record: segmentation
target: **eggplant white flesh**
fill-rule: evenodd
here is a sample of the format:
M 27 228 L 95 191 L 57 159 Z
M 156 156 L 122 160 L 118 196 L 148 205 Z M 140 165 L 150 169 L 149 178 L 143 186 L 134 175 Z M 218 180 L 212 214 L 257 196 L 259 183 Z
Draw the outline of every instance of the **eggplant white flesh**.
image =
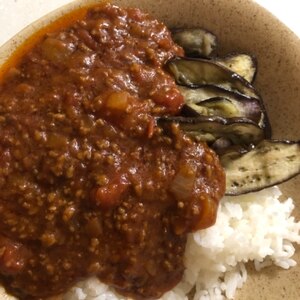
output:
M 191 56 L 202 56 L 207 57 L 211 55 L 215 50 L 217 46 L 217 39 L 215 35 L 208 31 L 204 29 L 200 28 L 192 28 L 188 29 L 179 29 L 173 30 L 172 35 L 173 40 L 185 50 L 186 55 Z
M 214 85 L 230 91 L 236 92 L 249 97 L 258 99 L 259 97 L 252 85 L 236 73 L 233 72 L 221 65 L 217 63 L 212 60 L 203 59 L 199 58 L 182 58 L 178 57 L 167 62 L 167 67 L 173 75 L 178 85 L 185 85 L 191 87 L 200 87 L 206 85 Z
M 182 86 L 178 86 L 179 89 L 184 98 L 186 105 L 183 110 L 184 115 L 189 116 L 195 116 L 199 115 L 199 110 L 194 109 L 196 108 L 195 104 L 201 105 L 201 102 L 212 99 L 220 98 L 224 98 L 232 102 L 236 106 L 240 113 L 235 117 L 245 117 L 257 123 L 260 127 L 265 130 L 266 139 L 271 137 L 271 128 L 267 114 L 263 103 L 261 99 L 257 99 L 244 96 L 234 92 L 229 91 L 219 87 L 211 85 L 201 87 L 197 88 L 193 88 Z
M 255 58 L 254 57 L 247 54 L 233 54 L 227 56 L 223 58 L 215 58 L 214 61 L 220 64 L 234 72 L 238 74 L 246 80 L 251 83 L 253 82 L 256 74 L 257 66 L 257 62 Z
M 211 145 L 220 138 L 224 138 L 228 140 L 233 144 L 246 144 L 244 145 L 256 144 L 263 140 L 265 137 L 263 129 L 261 128 L 254 122 L 245 118 L 232 118 L 228 119 L 219 117 L 209 117 L 205 116 L 193 117 L 183 117 L 163 117 L 159 119 L 159 124 L 165 127 L 172 123 L 177 123 L 184 132 L 198 141 L 205 142 Z
M 217 97 L 218 98 L 212 98 L 201 102 L 196 104 L 197 103 L 186 104 L 186 108 L 187 107 L 191 109 L 196 113 L 194 115 L 199 114 L 197 115 L 212 116 L 218 116 L 226 118 L 239 117 L 243 117 L 243 116 L 240 112 L 238 107 L 231 101 L 225 98 L 221 98 Z
M 222 97 L 231 100 L 240 101 L 244 101 L 245 99 L 249 99 L 249 98 L 234 92 L 226 90 L 217 86 L 211 85 L 206 85 L 199 87 L 193 88 L 179 85 L 177 86 L 184 98 L 186 104 L 187 103 L 198 103 L 205 100 L 217 97 Z
M 251 150 L 245 154 L 232 156 L 226 155 L 220 157 L 221 163 L 225 170 L 226 176 L 226 195 L 237 195 L 257 191 L 286 181 L 300 173 L 300 142 L 264 140 Z
M 232 118 L 236 117 L 243 118 L 247 118 L 255 122 L 260 126 L 262 125 L 263 117 L 263 113 L 260 108 L 259 102 L 254 99 L 246 99 L 245 101 L 241 102 L 220 97 L 215 97 L 202 101 L 198 103 L 189 103 L 185 105 L 195 111 L 194 117 L 198 112 L 198 115 L 213 116 L 218 116 L 228 118 Z

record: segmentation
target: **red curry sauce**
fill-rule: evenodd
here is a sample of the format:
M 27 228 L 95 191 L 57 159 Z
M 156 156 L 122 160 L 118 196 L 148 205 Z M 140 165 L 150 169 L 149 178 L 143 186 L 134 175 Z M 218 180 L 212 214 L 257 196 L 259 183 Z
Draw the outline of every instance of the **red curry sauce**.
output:
M 123 9 L 107 4 L 90 10 L 85 18 L 56 32 L 47 34 L 21 59 L 18 65 L 11 67 L 3 79 L 0 89 L 0 278 L 6 289 L 22 299 L 42 299 L 64 292 L 79 280 L 92 276 L 98 276 L 100 280 L 116 288 L 119 293 L 137 298 L 157 298 L 179 282 L 184 271 L 183 258 L 187 233 L 211 225 L 215 222 L 218 201 L 224 192 L 224 174 L 216 156 L 206 145 L 191 141 L 174 124 L 171 136 L 165 136 L 156 124 L 156 116 L 179 113 L 183 100 L 172 78 L 163 69 L 164 62 L 176 55 L 182 55 L 182 49 L 174 44 L 166 27 L 137 9 Z

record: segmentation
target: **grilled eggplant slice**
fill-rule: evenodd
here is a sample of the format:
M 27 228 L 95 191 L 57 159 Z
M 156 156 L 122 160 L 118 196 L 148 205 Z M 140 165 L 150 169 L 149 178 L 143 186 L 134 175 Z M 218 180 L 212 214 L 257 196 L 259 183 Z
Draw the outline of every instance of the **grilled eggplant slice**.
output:
M 260 108 L 259 102 L 255 99 L 246 99 L 242 102 L 220 97 L 216 97 L 205 100 L 198 103 L 187 103 L 183 109 L 183 114 L 187 115 L 187 108 L 194 110 L 194 117 L 198 112 L 198 115 L 213 116 L 218 116 L 228 118 L 232 118 L 236 117 L 249 119 L 255 122 L 261 127 L 264 116 Z
M 269 138 L 271 137 L 271 129 L 264 105 L 261 99 L 257 99 L 246 97 L 236 93 L 228 91 L 218 87 L 214 86 L 205 86 L 198 88 L 191 88 L 182 86 L 178 86 L 179 89 L 184 98 L 186 105 L 183 109 L 183 114 L 186 116 L 195 116 L 199 115 L 199 111 L 196 110 L 195 104 L 200 105 L 204 101 L 211 99 L 224 98 L 230 101 L 238 108 L 239 112 L 240 113 L 234 117 L 245 117 L 253 121 L 265 130 L 266 137 Z
M 217 46 L 217 39 L 215 35 L 208 31 L 204 29 L 200 28 L 192 28 L 190 29 L 181 29 L 173 30 L 172 36 L 174 41 L 179 45 L 185 50 L 186 55 L 191 56 L 209 57 L 215 50 Z
M 233 55 L 229 55 L 224 58 L 215 58 L 214 61 L 220 64 L 234 72 L 238 74 L 246 80 L 251 83 L 253 82 L 256 74 L 257 67 L 257 63 L 256 58 L 247 54 L 231 54 Z
M 179 85 L 178 88 L 183 96 L 185 101 L 185 103 L 198 103 L 205 100 L 218 97 L 222 97 L 231 100 L 240 101 L 244 101 L 249 98 L 234 92 L 229 91 L 219 87 L 212 85 L 206 85 L 199 87 L 193 88 Z
M 231 141 L 229 139 L 221 137 L 222 138 L 219 138 L 214 142 L 211 144 L 211 148 L 218 154 L 222 153 L 223 154 L 226 150 L 227 149 L 231 147 L 232 145 Z
M 221 65 L 211 60 L 197 58 L 183 58 L 177 57 L 167 63 L 167 67 L 173 75 L 178 85 L 185 85 L 191 87 L 200 87 L 204 85 L 214 85 L 225 89 L 231 91 L 242 94 L 244 96 L 258 99 L 259 97 L 255 90 L 250 83 L 237 74 L 233 72 Z
M 218 141 L 218 140 L 211 146 L 213 149 L 219 156 L 220 157 L 225 160 L 231 158 L 229 159 L 234 159 L 241 156 L 241 155 L 246 153 L 248 152 L 255 147 L 253 144 L 249 145 L 229 145 L 226 147 L 221 147 L 223 146 L 222 143 L 217 143 Z
M 231 101 L 225 98 L 217 97 L 218 98 L 213 98 L 206 100 L 203 101 L 199 103 L 189 104 L 185 105 L 189 108 L 195 111 L 198 115 L 211 116 L 218 116 L 226 118 L 239 117 L 243 117 L 239 115 L 239 111 L 235 104 Z
M 202 116 L 217 116 L 227 118 L 240 117 L 244 117 L 239 113 L 238 109 L 235 104 L 231 101 L 225 98 L 212 98 L 207 100 L 206 100 L 199 103 L 198 104 L 194 103 L 184 105 L 182 109 L 182 115 L 187 116 L 195 116 L 193 117 Z
M 158 120 L 159 124 L 166 129 L 170 123 L 178 123 L 181 129 L 196 140 L 206 142 L 210 145 L 220 138 L 225 138 L 233 144 L 239 144 L 237 145 L 246 144 L 244 145 L 256 144 L 263 140 L 265 137 L 263 129 L 258 126 L 257 124 L 250 120 L 245 118 L 232 118 L 228 119 L 219 117 L 213 117 L 201 116 L 197 117 L 163 117 Z
M 251 150 L 245 154 L 238 156 L 221 156 L 220 160 L 225 170 L 226 176 L 226 195 L 238 195 L 256 191 L 284 182 L 300 173 L 300 142 L 281 141 L 269 140 L 264 140 Z

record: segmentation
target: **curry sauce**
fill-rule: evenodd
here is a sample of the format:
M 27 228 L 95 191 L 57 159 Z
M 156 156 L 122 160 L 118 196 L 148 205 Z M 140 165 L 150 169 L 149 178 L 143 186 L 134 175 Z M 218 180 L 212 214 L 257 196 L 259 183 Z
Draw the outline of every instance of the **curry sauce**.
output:
M 183 99 L 172 78 L 163 68 L 166 61 L 177 55 L 183 55 L 183 50 L 173 43 L 169 32 L 165 26 L 137 9 L 122 9 L 110 4 L 92 8 L 80 19 L 57 30 L 47 33 L 24 54 L 15 65 L 11 65 L 2 80 L 0 92 L 0 278 L 6 289 L 21 299 L 42 299 L 64 292 L 78 281 L 91 276 L 98 276 L 100 280 L 116 288 L 119 293 L 138 299 L 157 298 L 179 282 L 184 272 L 183 256 L 188 232 L 211 226 L 215 221 L 218 203 L 225 190 L 224 173 L 215 154 L 205 144 L 193 142 L 174 125 L 170 135 L 165 135 L 155 122 L 160 115 L 178 115 L 183 104 Z

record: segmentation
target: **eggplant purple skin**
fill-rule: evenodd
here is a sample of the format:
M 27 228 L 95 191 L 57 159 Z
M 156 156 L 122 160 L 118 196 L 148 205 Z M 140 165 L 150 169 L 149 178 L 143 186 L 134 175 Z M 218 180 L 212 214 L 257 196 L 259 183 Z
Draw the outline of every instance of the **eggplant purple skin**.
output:
M 206 116 L 190 117 L 176 116 L 178 117 L 160 117 L 157 121 L 160 126 L 168 130 L 168 125 L 172 123 L 178 123 L 180 126 L 180 123 L 186 126 L 191 126 L 195 125 L 200 124 L 198 130 L 196 127 L 194 130 L 185 128 L 182 127 L 183 131 L 190 132 L 190 134 L 194 132 L 200 131 L 199 136 L 209 134 L 214 136 L 218 136 L 222 131 L 218 131 L 219 128 L 223 126 L 238 126 L 238 125 L 250 127 L 253 132 L 249 133 L 249 129 L 242 134 L 241 135 L 240 129 L 234 132 L 234 128 L 231 134 L 227 132 L 223 131 L 224 137 L 225 136 L 230 139 L 233 144 L 239 144 L 248 146 L 251 144 L 256 144 L 265 139 L 265 135 L 264 130 L 260 127 L 254 122 L 248 119 L 244 118 L 228 118 L 228 119 L 216 116 L 210 117 Z M 201 124 L 206 124 L 211 123 L 211 126 L 209 130 L 200 127 Z M 215 132 L 211 129 L 215 124 L 217 129 Z M 220 138 L 221 137 L 216 137 L 216 140 Z M 235 141 L 241 139 L 237 142 Z
M 203 28 L 175 28 L 171 30 L 173 39 L 177 44 L 183 48 L 187 57 L 196 58 L 203 58 L 210 59 L 217 63 L 225 63 L 229 60 L 237 57 L 243 55 L 245 55 L 250 58 L 252 67 L 254 71 L 251 75 L 251 79 L 247 81 L 251 83 L 255 80 L 255 78 L 257 71 L 257 62 L 256 58 L 252 55 L 245 53 L 231 53 L 223 57 L 219 57 L 215 56 L 217 47 L 217 37 L 211 32 Z
M 214 149 L 218 149 L 222 150 L 223 149 L 228 149 L 231 145 L 232 147 L 232 143 L 228 139 L 224 138 L 220 138 L 218 139 L 213 143 L 211 147 Z
M 258 142 L 256 146 L 251 143 L 247 145 L 239 144 L 233 144 L 229 138 L 225 136 L 217 138 L 210 146 L 214 149 L 221 158 L 227 156 L 228 162 L 230 167 L 230 160 L 239 164 L 238 158 L 256 149 L 249 158 L 255 159 L 254 167 L 248 169 L 252 162 L 247 163 L 248 156 L 240 162 L 245 168 L 246 171 L 244 179 L 238 186 L 243 192 L 230 192 L 226 191 L 226 195 L 238 195 L 246 193 L 258 191 L 263 189 L 286 181 L 300 174 L 299 163 L 299 158 L 297 161 L 297 155 L 299 148 L 281 148 L 281 152 L 276 153 L 276 148 L 270 147 L 270 143 L 279 144 L 296 144 L 300 147 L 300 141 L 276 140 L 271 140 L 272 132 L 270 123 L 262 98 L 257 92 L 251 84 L 255 79 L 257 72 L 257 60 L 254 56 L 247 54 L 252 60 L 242 61 L 240 69 L 238 60 L 234 70 L 243 75 L 242 76 L 230 70 L 231 65 L 223 66 L 222 62 L 240 54 L 233 53 L 223 58 L 194 55 L 193 53 L 187 53 L 188 57 L 176 57 L 167 63 L 167 67 L 174 77 L 178 85 L 193 89 L 208 87 L 227 93 L 234 94 L 234 99 L 239 99 L 241 103 L 252 98 L 258 101 L 260 106 L 263 121 L 259 122 L 264 132 L 264 139 Z M 190 67 L 190 74 L 188 65 L 172 69 L 168 66 L 177 60 L 202 61 L 213 63 L 222 71 L 227 73 L 227 76 L 213 68 L 199 67 L 201 74 L 197 77 L 196 67 Z M 176 117 L 172 120 L 178 122 L 182 120 L 191 124 L 197 123 L 203 116 L 200 111 L 195 110 L 186 103 L 182 110 L 182 116 L 186 116 L 189 118 Z M 281 167 L 286 166 L 289 172 L 276 172 L 276 165 L 265 163 L 266 171 L 262 171 L 255 173 L 255 164 L 260 165 L 258 156 L 265 151 L 266 155 L 260 155 L 260 159 L 273 162 L 274 158 L 280 161 L 280 155 L 282 155 L 282 163 L 277 166 Z M 212 117 L 204 117 L 212 122 L 218 121 L 223 124 L 230 124 L 224 118 Z M 230 179 L 228 187 L 235 191 L 235 176 Z M 240 166 L 233 164 L 231 168 L 232 174 L 239 174 L 239 172 L 235 173 Z M 199 128 L 200 134 L 202 129 L 203 133 L 211 131 L 204 131 L 211 126 Z M 273 176 L 269 178 L 266 174 L 273 169 Z M 248 74 L 247 67 L 244 63 L 248 63 L 250 67 Z M 243 105 L 238 112 L 245 112 Z M 216 73 L 216 79 L 209 77 Z M 221 129 L 215 136 L 221 132 L 227 133 Z M 191 126 L 190 130 L 198 131 Z M 288 168 L 290 162 L 297 165 L 292 165 Z M 208 76 L 204 72 L 212 72 Z M 235 126 L 232 131 L 235 135 Z M 186 78 L 184 75 L 184 70 L 186 70 Z M 234 111 L 229 116 L 235 115 Z M 261 153 L 259 147 L 263 147 Z M 190 101 L 195 105 L 197 102 Z M 255 177 L 259 178 L 257 183 Z M 234 122 L 233 118 L 228 118 Z M 284 149 L 290 150 L 288 153 Z M 222 95 L 223 99 L 227 98 Z M 296 157 L 295 161 L 292 157 Z M 189 130 L 187 126 L 186 130 Z M 262 143 L 267 142 L 267 144 Z
M 264 104 L 261 97 L 258 98 L 258 99 L 245 96 L 235 92 L 227 90 L 218 86 L 205 84 L 200 86 L 200 85 L 192 87 L 185 85 L 181 84 L 177 84 L 180 86 L 187 87 L 185 88 L 196 90 L 199 88 L 206 88 L 217 91 L 215 92 L 217 93 L 221 93 L 226 95 L 227 93 L 228 97 L 234 96 L 234 98 L 238 101 L 242 103 L 244 101 L 258 101 L 260 106 L 260 109 L 264 116 L 262 127 L 265 133 L 265 137 L 266 139 L 270 139 L 272 135 L 272 130 L 267 112 L 266 111 Z M 192 109 L 184 105 L 182 111 L 183 116 L 197 117 L 200 115 Z
M 187 117 L 195 117 L 195 118 L 199 116 L 199 113 L 197 112 L 193 109 L 187 105 L 185 105 L 182 107 L 181 114 L 182 116 Z
M 258 127 L 258 125 L 252 121 L 248 119 L 244 118 L 233 118 L 227 119 L 222 117 L 216 116 L 199 116 L 196 118 L 186 118 L 182 116 L 176 116 L 174 117 L 161 117 L 157 120 L 164 121 L 184 122 L 186 123 L 193 124 L 199 123 L 197 122 L 202 121 L 209 121 L 213 122 L 215 121 L 224 125 L 228 125 L 234 123 L 249 123 L 254 125 Z
M 233 144 L 225 148 L 219 148 L 217 144 L 217 146 L 215 152 L 219 155 L 220 159 L 221 157 L 223 158 L 226 156 L 237 157 L 242 155 L 254 149 L 255 147 L 255 145 L 254 144 L 246 145 L 233 145 Z
M 237 74 L 230 71 L 224 67 L 218 64 L 218 68 L 227 73 L 231 76 L 229 77 L 234 79 L 237 78 L 240 83 L 245 85 L 248 88 L 252 90 L 257 96 L 255 99 L 257 98 L 260 103 L 262 111 L 263 112 L 265 116 L 264 125 L 264 129 L 266 138 L 271 138 L 272 134 L 271 126 L 269 120 L 264 104 L 261 97 L 251 84 Z M 188 58 L 180 57 L 176 57 L 167 62 L 167 68 L 174 77 L 177 84 L 183 86 L 191 88 L 198 88 L 208 86 L 215 86 L 216 88 L 216 85 L 210 84 L 204 83 L 206 84 L 183 84 L 182 82 L 178 82 L 177 78 L 176 77 L 170 69 L 169 65 L 174 62 L 178 60 L 198 61 L 207 62 L 211 62 L 208 60 L 202 59 Z M 252 98 L 244 94 L 234 91 L 226 90 L 228 91 L 229 92 L 233 92 L 238 95 L 250 98 Z M 226 89 L 222 87 L 221 87 L 217 87 L 224 90 Z
M 239 100 L 239 106 L 243 106 L 243 108 L 238 112 L 241 113 L 241 112 L 245 115 L 235 117 L 244 117 L 249 119 L 257 123 L 259 126 L 264 127 L 264 121 L 262 125 L 259 124 L 263 113 L 261 109 L 259 101 L 256 100 L 258 99 L 252 99 L 244 98 L 246 99 L 240 102 Z M 201 106 L 199 107 L 204 106 L 208 104 L 219 103 L 222 101 L 228 101 L 232 103 L 232 100 L 227 98 L 219 97 L 213 97 L 215 98 L 210 98 L 194 104 Z M 192 107 L 191 107 L 189 103 L 188 103 L 183 106 L 182 110 L 182 114 L 185 116 L 197 117 L 197 116 L 201 115 L 201 112 L 198 113 L 197 110 Z M 232 105 L 239 109 L 239 107 L 238 107 L 233 103 Z
M 257 92 L 251 84 L 243 78 L 236 73 L 235 73 L 231 71 L 227 68 L 217 63 L 212 60 L 202 58 L 198 58 L 184 57 L 177 56 L 168 61 L 166 65 L 169 70 L 174 77 L 177 84 L 180 85 L 187 86 L 193 88 L 201 87 L 207 85 L 217 85 L 212 83 L 194 84 L 196 83 L 185 84 L 179 81 L 178 80 L 175 75 L 172 71 L 170 67 L 170 65 L 176 63 L 176 61 L 183 61 L 200 62 L 217 66 L 217 69 L 221 70 L 225 74 L 226 72 L 229 81 L 230 83 L 230 79 L 239 83 L 244 86 L 248 89 L 252 91 L 254 95 L 256 95 L 258 99 L 260 97 L 259 96 Z M 249 96 L 236 89 L 235 92 L 245 96 Z

